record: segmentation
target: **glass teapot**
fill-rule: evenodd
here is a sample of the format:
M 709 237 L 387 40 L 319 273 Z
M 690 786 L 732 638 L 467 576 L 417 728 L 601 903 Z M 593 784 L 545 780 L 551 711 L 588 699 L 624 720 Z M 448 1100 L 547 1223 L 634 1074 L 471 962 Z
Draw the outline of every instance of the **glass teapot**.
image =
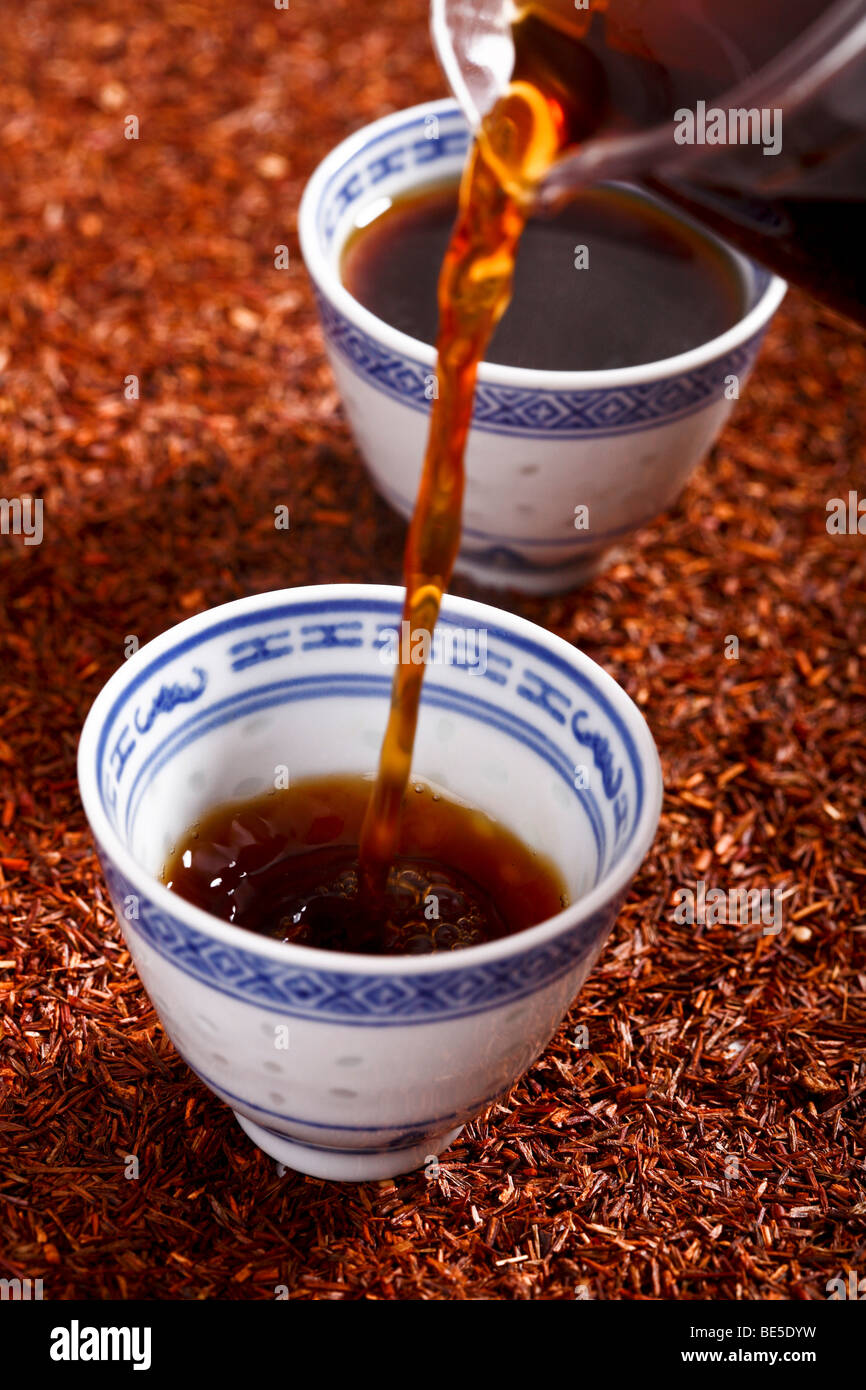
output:
M 432 0 L 431 23 L 435 48 L 453 93 L 475 129 L 529 53 L 553 90 L 564 93 L 576 118 L 576 136 L 537 191 L 540 205 L 556 205 L 584 184 L 621 178 L 650 185 L 771 268 L 866 326 L 866 31 L 866 0 L 667 0 L 540 0 L 520 5 L 509 0 Z

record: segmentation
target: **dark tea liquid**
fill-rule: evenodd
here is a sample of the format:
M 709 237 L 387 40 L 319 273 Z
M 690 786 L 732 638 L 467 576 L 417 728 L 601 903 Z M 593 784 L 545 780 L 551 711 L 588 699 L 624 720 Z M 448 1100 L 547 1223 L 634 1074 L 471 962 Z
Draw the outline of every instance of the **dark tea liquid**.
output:
M 418 782 L 408 793 L 397 850 L 384 894 L 374 911 L 367 910 L 359 889 L 358 841 L 371 783 L 360 777 L 332 777 L 299 782 L 296 786 L 214 810 L 200 820 L 176 848 L 163 873 L 166 884 L 191 903 L 227 921 L 273 939 L 325 949 L 389 955 L 450 951 L 507 936 L 559 912 L 569 900 L 555 865 L 529 849 L 497 821 Z
M 782 44 L 803 35 L 832 8 L 829 0 L 657 0 L 588 0 L 588 9 L 561 0 L 517 3 L 514 78 L 529 80 L 561 107 L 564 150 L 597 138 L 635 133 L 673 121 L 678 110 L 695 107 L 699 101 L 728 108 L 727 95 L 749 76 L 779 57 Z M 752 173 L 761 173 L 756 197 L 728 184 L 711 164 L 666 180 L 647 177 L 644 182 L 759 261 L 866 327 L 866 259 L 861 252 L 866 234 L 866 202 L 862 195 L 866 166 L 866 144 L 862 104 L 851 110 L 850 79 L 843 95 L 832 87 L 801 119 L 810 138 L 803 140 L 785 115 L 785 151 L 796 161 L 786 173 L 787 192 L 779 192 L 766 174 L 776 161 L 756 151 Z M 821 134 L 834 151 L 836 173 L 828 185 Z
M 745 308 L 744 287 L 735 261 L 710 238 L 679 223 L 665 211 L 623 188 L 585 189 L 553 217 L 531 217 L 524 230 L 514 272 L 511 300 L 484 353 L 485 361 L 541 370 L 600 370 L 637 365 L 686 352 L 729 330 L 740 318 Z M 356 300 L 386 323 L 426 343 L 433 343 L 437 327 L 437 279 L 457 213 L 457 185 L 435 186 L 395 200 L 390 208 L 350 238 L 342 257 L 342 280 Z

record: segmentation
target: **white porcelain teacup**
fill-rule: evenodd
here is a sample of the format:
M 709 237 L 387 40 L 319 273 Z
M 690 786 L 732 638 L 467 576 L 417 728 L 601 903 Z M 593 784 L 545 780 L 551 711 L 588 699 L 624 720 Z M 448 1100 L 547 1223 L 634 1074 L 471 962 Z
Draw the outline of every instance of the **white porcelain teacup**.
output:
M 745 311 L 732 329 L 690 351 L 652 363 L 602 371 L 552 372 L 481 363 L 466 461 L 467 483 L 458 569 L 489 585 L 542 593 L 568 589 L 588 579 L 613 545 L 671 505 L 722 429 L 755 361 L 765 329 L 785 294 L 786 285 L 730 248 L 725 249 L 743 281 Z M 404 517 L 411 515 L 426 439 L 435 357 L 434 348 L 391 327 L 362 306 L 341 282 L 340 258 L 348 237 L 382 201 L 458 177 L 470 141 L 467 124 L 455 102 L 447 100 L 398 111 L 364 128 L 337 146 L 316 169 L 305 190 L 299 214 L 300 246 L 315 288 L 327 350 L 350 424 L 376 487 Z M 672 215 L 690 226 L 689 219 L 671 208 Z
M 307 1174 L 340 1179 L 382 1178 L 420 1165 L 449 1144 L 465 1121 L 503 1093 L 544 1048 L 586 977 L 657 829 L 662 789 L 656 746 L 640 712 L 613 679 L 572 646 L 515 615 L 446 595 L 441 630 L 466 640 L 444 644 L 453 659 L 427 669 L 413 768 L 419 777 L 488 812 L 558 866 L 572 903 L 555 917 L 516 935 L 453 953 L 385 958 L 318 950 L 267 939 L 219 920 L 171 892 L 159 877 L 171 850 L 202 813 L 225 802 L 273 789 L 277 768 L 293 778 L 374 771 L 388 709 L 392 669 L 382 658 L 399 620 L 403 591 L 385 586 L 340 585 L 285 590 L 233 602 L 188 619 L 140 649 L 108 680 L 87 717 L 78 751 L 81 794 L 122 931 L 146 989 L 175 1047 L 206 1085 L 234 1110 L 243 1128 L 267 1154 Z

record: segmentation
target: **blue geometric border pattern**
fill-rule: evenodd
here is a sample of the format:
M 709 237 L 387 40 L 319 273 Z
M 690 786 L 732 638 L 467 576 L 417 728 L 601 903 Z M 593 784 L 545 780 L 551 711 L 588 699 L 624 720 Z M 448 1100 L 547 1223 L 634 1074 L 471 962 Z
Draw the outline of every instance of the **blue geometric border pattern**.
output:
M 420 169 L 425 183 L 443 182 L 445 168 L 457 178 L 469 147 L 470 135 L 466 122 L 457 106 L 450 112 L 437 112 L 433 118 L 438 130 L 433 139 L 425 127 L 432 114 L 417 116 L 398 127 L 384 131 L 372 140 L 345 165 L 333 173 L 322 190 L 316 218 L 318 231 L 326 246 L 331 246 L 338 226 L 352 207 L 378 190 L 384 181 L 412 170 Z
M 721 397 L 728 375 L 744 376 L 754 362 L 764 334 L 764 327 L 741 346 L 692 371 L 646 383 L 571 391 L 517 388 L 477 383 L 472 424 L 481 431 L 535 439 L 613 437 L 667 425 L 696 412 Z M 409 407 L 427 413 L 430 408 L 429 392 L 432 367 L 385 348 L 349 321 L 323 297 L 317 296 L 324 337 L 372 387 Z
M 266 619 L 269 623 L 315 617 L 332 617 L 362 614 L 370 618 L 379 614 L 392 621 L 400 610 L 389 600 L 352 598 L 343 600 L 308 599 L 252 611 L 216 622 L 208 629 L 186 637 L 148 663 L 115 700 L 101 730 L 96 751 L 96 776 L 104 812 L 111 818 L 112 814 L 106 801 L 104 771 L 110 739 L 116 738 L 122 715 L 141 687 L 154 676 L 182 656 L 190 654 L 218 638 L 255 627 Z M 633 813 L 633 825 L 639 820 L 643 803 L 643 773 L 633 740 L 623 720 L 593 681 L 559 656 L 547 651 L 534 640 L 490 625 L 487 629 L 489 642 L 503 642 L 508 647 L 541 662 L 544 667 L 591 697 L 600 710 L 611 722 L 622 742 L 625 754 L 632 767 L 636 786 L 636 803 Z M 430 700 L 434 693 L 434 684 L 428 681 L 425 699 Z M 567 711 L 572 708 L 571 698 L 562 694 Z
M 96 847 L 113 898 L 120 903 L 132 896 L 137 898 L 137 918 L 123 917 L 128 927 L 183 974 L 237 1000 L 290 1017 L 374 1027 L 418 1025 L 471 1016 L 518 1001 L 557 980 L 582 961 L 601 944 L 622 900 L 620 895 L 566 933 L 506 959 L 444 971 L 435 969 L 405 976 L 322 969 L 277 960 L 217 940 L 161 910 L 146 898 L 113 866 L 101 846 Z
M 307 677 L 249 688 L 189 717 L 154 747 L 140 767 L 128 794 L 126 832 L 131 832 L 146 789 L 158 771 L 180 751 L 214 729 L 264 709 L 281 706 L 295 699 L 318 699 L 349 694 L 356 698 L 387 694 L 390 688 L 390 676 L 372 677 L 359 673 L 343 673 L 338 676 Z M 581 804 L 586 814 L 595 842 L 599 866 L 603 865 L 607 850 L 607 837 L 603 815 L 594 791 L 574 786 L 574 765 L 565 752 L 533 725 L 504 708 L 464 692 L 450 691 L 428 678 L 422 698 L 422 709 L 430 706 L 475 719 L 506 734 L 544 759 L 555 771 Z

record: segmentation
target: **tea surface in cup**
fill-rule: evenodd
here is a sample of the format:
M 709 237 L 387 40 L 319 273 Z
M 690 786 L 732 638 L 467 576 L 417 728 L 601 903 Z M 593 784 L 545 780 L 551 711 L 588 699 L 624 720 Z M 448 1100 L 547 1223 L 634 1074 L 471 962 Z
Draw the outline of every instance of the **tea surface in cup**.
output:
M 534 216 L 526 224 L 516 260 L 511 301 L 488 346 L 484 360 L 513 367 L 556 371 L 601 370 L 640 365 L 681 354 L 721 335 L 737 323 L 745 310 L 745 288 L 735 260 L 716 242 L 636 192 L 614 186 L 585 190 L 552 217 Z M 424 187 L 396 199 L 371 222 L 352 233 L 344 249 L 341 266 L 342 281 L 356 300 L 383 321 L 426 344 L 435 341 L 437 325 L 437 278 L 457 212 L 457 184 Z
M 551 917 L 568 905 L 568 894 L 551 860 L 531 850 L 501 823 L 482 812 L 458 803 L 416 779 L 407 795 L 397 856 L 390 872 L 383 905 L 370 906 L 358 892 L 358 847 L 361 825 L 370 795 L 370 782 L 359 776 L 314 778 L 249 801 L 222 806 L 203 817 L 179 842 L 163 872 L 166 884 L 189 901 L 226 921 L 278 940 L 325 949 L 393 955 L 451 951 L 507 936 Z

